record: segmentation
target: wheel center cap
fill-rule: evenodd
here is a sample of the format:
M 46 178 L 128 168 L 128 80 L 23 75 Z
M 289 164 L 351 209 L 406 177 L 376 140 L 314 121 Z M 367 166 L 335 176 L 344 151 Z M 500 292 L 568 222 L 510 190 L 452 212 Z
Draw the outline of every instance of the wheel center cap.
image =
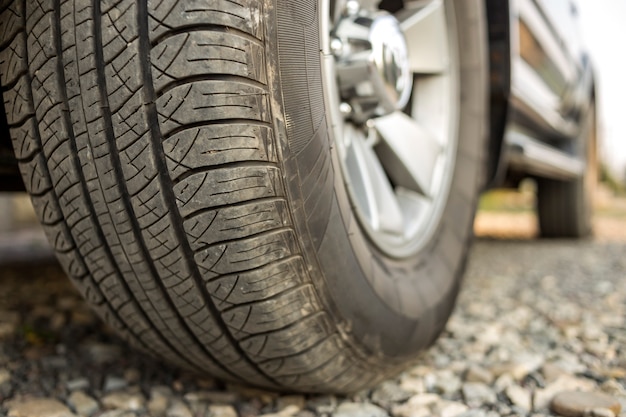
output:
M 330 45 L 335 56 L 338 82 L 342 100 L 350 104 L 353 111 L 351 116 L 356 121 L 363 121 L 370 117 L 384 115 L 405 107 L 411 97 L 413 78 L 409 63 L 409 56 L 407 43 L 399 22 L 395 17 L 384 11 L 368 12 L 362 11 L 357 14 L 343 16 L 333 31 L 333 40 Z
M 404 107 L 408 103 L 412 88 L 412 77 L 409 65 L 407 42 L 397 19 L 386 13 L 375 18 L 370 28 L 369 39 L 371 46 L 371 58 L 375 66 L 376 74 L 372 76 L 379 79 L 373 81 L 381 83 L 384 90 L 383 106 L 392 111 Z

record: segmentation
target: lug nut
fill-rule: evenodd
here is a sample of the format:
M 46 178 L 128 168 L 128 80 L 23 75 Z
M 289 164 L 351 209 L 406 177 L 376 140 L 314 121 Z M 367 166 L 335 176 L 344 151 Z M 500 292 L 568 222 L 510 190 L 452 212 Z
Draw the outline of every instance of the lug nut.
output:
M 335 57 L 340 57 L 343 55 L 344 47 L 343 43 L 340 39 L 336 38 L 333 38 L 330 43 L 330 48 L 332 52 Z
M 360 10 L 360 5 L 358 1 L 356 0 L 348 0 L 345 6 L 345 11 L 347 16 L 353 16 L 357 14 Z
M 350 116 L 353 112 L 352 106 L 346 102 L 342 102 L 341 104 L 340 102 L 339 109 L 340 113 L 345 117 L 346 117 Z

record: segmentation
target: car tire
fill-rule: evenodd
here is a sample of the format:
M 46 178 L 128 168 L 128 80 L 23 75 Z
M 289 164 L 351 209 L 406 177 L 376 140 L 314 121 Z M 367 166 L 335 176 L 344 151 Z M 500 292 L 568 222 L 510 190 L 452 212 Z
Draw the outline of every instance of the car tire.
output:
M 596 126 L 595 103 L 592 101 L 588 111 L 587 118 L 580 137 L 576 143 L 576 152 L 585 164 L 585 171 L 582 176 L 574 180 L 567 181 L 542 178 L 537 179 L 537 212 L 541 236 L 547 238 L 583 238 L 592 235 L 593 194 L 598 180 Z
M 21 172 L 39 218 L 67 274 L 98 314 L 136 347 L 179 366 L 221 378 L 279 390 L 329 392 L 351 392 L 367 387 L 402 368 L 438 336 L 453 308 L 466 261 L 485 162 L 487 116 L 486 19 L 482 0 L 454 0 L 455 50 L 458 112 L 452 122 L 455 145 L 444 195 L 427 239 L 409 254 L 395 256 L 372 239 L 355 209 L 327 110 L 328 94 L 323 87 L 319 4 L 316 0 L 239 1 L 143 0 L 16 0 L 4 3 L 2 17 L 1 81 L 7 119 Z

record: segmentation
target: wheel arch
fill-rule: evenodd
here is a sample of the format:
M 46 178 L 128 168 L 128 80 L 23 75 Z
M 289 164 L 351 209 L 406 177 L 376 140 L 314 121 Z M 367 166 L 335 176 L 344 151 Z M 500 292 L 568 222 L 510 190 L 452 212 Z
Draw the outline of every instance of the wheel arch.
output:
M 511 87 L 511 21 L 509 1 L 493 0 L 485 0 L 485 7 L 487 16 L 488 28 L 489 70 L 489 110 L 490 118 L 489 131 L 488 154 L 486 158 L 484 189 L 492 188 L 502 182 L 506 169 L 506 165 L 503 155 L 504 134 L 509 114 L 509 99 Z

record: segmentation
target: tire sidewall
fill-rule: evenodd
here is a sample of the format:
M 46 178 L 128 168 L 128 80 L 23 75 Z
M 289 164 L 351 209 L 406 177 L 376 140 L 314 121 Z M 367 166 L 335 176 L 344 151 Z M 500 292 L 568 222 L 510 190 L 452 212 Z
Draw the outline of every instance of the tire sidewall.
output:
M 458 129 L 459 135 L 456 162 L 449 195 L 440 222 L 428 243 L 414 256 L 403 259 L 393 259 L 376 248 L 360 228 L 347 193 L 331 129 L 324 111 L 319 41 L 318 2 L 309 0 L 292 1 L 279 0 L 276 5 L 275 55 L 268 58 L 276 60 L 278 70 L 274 79 L 276 95 L 273 105 L 274 116 L 279 128 L 280 144 L 291 210 L 311 275 L 321 302 L 334 314 L 339 331 L 356 346 L 368 354 L 391 357 L 410 356 L 433 341 L 443 327 L 452 309 L 464 267 L 483 170 L 483 158 L 486 147 L 487 105 L 487 88 L 485 16 L 482 3 L 477 0 L 454 2 L 458 34 L 460 103 Z M 290 87 L 304 81 L 307 86 L 307 94 L 293 91 Z M 313 22 L 309 12 L 313 8 L 317 13 Z M 301 45 L 294 45 L 294 39 L 300 35 Z M 311 55 L 311 50 L 316 51 L 317 59 Z

